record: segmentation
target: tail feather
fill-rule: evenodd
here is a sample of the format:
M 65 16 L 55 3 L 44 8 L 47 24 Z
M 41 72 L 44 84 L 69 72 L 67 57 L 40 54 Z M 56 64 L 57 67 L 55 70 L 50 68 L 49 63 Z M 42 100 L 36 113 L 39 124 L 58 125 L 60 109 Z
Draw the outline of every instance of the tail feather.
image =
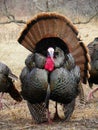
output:
M 29 46 L 29 43 L 28 45 L 25 39 L 24 40 L 22 43 L 22 44 L 26 49 L 27 47 L 29 51 L 30 50 L 32 53 L 34 49 Z

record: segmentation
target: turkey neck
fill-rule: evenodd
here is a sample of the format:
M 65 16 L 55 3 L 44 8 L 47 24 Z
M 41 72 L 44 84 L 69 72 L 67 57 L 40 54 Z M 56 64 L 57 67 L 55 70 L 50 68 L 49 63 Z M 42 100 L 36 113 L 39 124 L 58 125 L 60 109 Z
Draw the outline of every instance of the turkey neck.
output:
M 49 56 L 46 58 L 46 62 L 44 68 L 45 69 L 49 72 L 53 71 L 54 69 L 54 59 L 50 59 L 52 58 Z

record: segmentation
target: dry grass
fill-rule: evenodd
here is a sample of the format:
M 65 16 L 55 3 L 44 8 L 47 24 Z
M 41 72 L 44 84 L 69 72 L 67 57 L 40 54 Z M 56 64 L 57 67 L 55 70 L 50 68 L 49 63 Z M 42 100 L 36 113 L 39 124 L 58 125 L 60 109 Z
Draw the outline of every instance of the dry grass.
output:
M 7 94 L 4 95 L 3 104 L 3 108 L 0 112 L 0 130 L 32 130 L 30 129 L 39 130 L 37 129 L 44 130 L 88 130 L 97 130 L 98 128 L 98 103 L 97 101 L 98 97 L 96 92 L 96 99 L 95 101 L 93 100 L 89 103 L 85 105 L 82 105 L 80 104 L 78 98 L 77 100 L 75 110 L 70 121 L 69 122 L 65 122 L 59 121 L 61 122 L 55 122 L 51 125 L 44 124 L 40 125 L 37 125 L 33 123 L 25 101 L 23 101 L 20 103 L 15 104 L 15 101 Z M 18 34 L 22 28 L 22 26 L 20 26 L 13 24 L 9 24 L 11 25 L 0 25 L 0 61 L 1 61 L 8 65 L 14 73 L 15 73 L 18 77 L 24 65 L 24 61 L 26 57 L 30 52 L 17 43 L 17 38 Z M 78 25 L 78 28 L 80 32 L 81 36 L 81 37 L 86 44 L 86 45 L 94 39 L 94 37 L 98 36 L 98 29 L 96 25 L 88 24 L 86 25 Z M 89 90 L 88 85 L 83 85 L 85 96 L 86 97 L 90 89 Z M 52 112 L 52 117 L 53 115 L 54 109 L 54 105 L 52 101 L 51 103 L 50 109 Z M 20 81 L 19 81 L 15 83 L 18 90 L 20 90 Z M 63 116 L 63 114 L 60 106 L 59 105 L 59 110 L 60 116 Z

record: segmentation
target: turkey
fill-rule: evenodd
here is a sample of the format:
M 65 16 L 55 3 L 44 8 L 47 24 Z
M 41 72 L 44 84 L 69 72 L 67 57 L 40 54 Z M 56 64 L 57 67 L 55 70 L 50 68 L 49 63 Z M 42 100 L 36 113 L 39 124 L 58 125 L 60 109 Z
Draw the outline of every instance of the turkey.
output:
M 18 42 L 26 48 L 32 52 L 33 53 L 29 55 L 25 61 L 26 66 L 23 69 L 20 76 L 21 83 L 22 89 L 21 93 L 24 99 L 27 100 L 27 104 L 33 119 L 34 119 L 36 123 L 41 123 L 45 121 L 51 122 L 50 121 L 49 104 L 49 100 L 52 100 L 56 102 L 56 115 L 57 113 L 57 103 L 59 103 L 63 105 L 65 116 L 65 120 L 69 120 L 73 112 L 75 104 L 75 100 L 78 95 L 82 95 L 82 91 L 81 82 L 86 84 L 89 76 L 90 63 L 89 65 L 90 59 L 87 48 L 84 44 L 78 37 L 78 32 L 75 26 L 64 16 L 63 15 L 52 12 L 48 12 L 46 13 L 42 13 L 38 14 L 31 19 L 27 24 L 25 28 L 18 39 Z
M 1 101 L 3 94 L 4 93 L 9 93 L 10 96 L 15 100 L 19 102 L 23 99 L 22 98 L 20 94 L 17 89 L 16 89 L 14 84 L 13 81 L 18 79 L 17 76 L 16 76 L 13 74 L 8 66 L 1 62 L 0 63 L 0 92 L 2 92 L 2 94 L 0 100 Z M 2 103 L 1 106 L 2 108 Z
M 93 86 L 93 84 L 98 84 L 98 37 L 96 37 L 93 42 L 89 43 L 88 46 L 89 51 L 91 59 L 91 64 L 90 77 L 88 80 L 88 82 L 91 89 Z M 93 93 L 97 91 L 98 89 L 98 87 L 94 89 L 89 93 L 88 98 L 88 100 L 91 99 Z

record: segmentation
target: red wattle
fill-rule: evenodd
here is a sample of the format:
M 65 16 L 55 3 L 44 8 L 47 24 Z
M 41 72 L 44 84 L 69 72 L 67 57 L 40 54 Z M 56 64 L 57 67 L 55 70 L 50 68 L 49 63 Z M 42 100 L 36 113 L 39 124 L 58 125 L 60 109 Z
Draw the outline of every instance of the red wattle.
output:
M 53 60 L 49 57 L 47 57 L 46 62 L 44 68 L 49 71 L 52 71 L 54 68 L 54 64 Z

